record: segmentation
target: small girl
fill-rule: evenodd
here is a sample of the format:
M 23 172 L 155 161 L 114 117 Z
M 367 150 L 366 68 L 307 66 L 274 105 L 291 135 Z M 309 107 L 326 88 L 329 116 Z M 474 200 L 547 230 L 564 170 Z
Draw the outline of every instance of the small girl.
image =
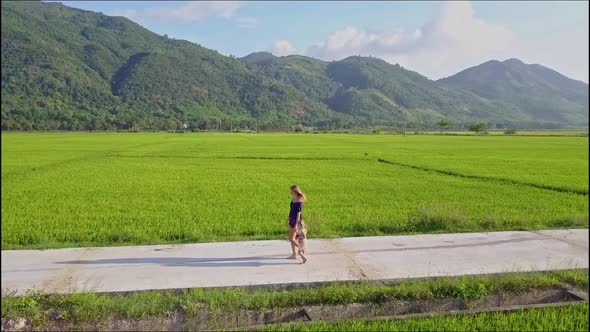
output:
M 292 251 L 292 255 L 287 258 L 291 259 L 296 259 L 298 253 L 302 258 L 304 264 L 307 260 L 304 255 L 306 243 L 306 228 L 301 216 L 302 206 L 306 199 L 305 195 L 298 186 L 295 185 L 290 188 L 291 190 L 292 200 L 290 204 L 290 210 L 289 217 L 287 221 L 289 226 L 289 240 L 291 244 Z
M 302 264 L 306 263 L 307 259 L 305 255 L 305 250 L 307 250 L 307 229 L 304 220 L 299 220 L 301 221 L 297 223 L 297 232 L 298 250 L 298 254 L 301 256 L 302 260 Z

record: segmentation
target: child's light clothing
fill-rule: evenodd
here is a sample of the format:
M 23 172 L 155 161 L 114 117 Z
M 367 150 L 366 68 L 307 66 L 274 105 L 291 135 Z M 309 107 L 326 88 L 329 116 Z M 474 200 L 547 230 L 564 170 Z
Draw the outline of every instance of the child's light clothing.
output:
M 297 228 L 297 237 L 299 249 L 299 252 L 305 252 L 307 249 L 307 231 L 305 223 L 302 219 L 296 226 Z

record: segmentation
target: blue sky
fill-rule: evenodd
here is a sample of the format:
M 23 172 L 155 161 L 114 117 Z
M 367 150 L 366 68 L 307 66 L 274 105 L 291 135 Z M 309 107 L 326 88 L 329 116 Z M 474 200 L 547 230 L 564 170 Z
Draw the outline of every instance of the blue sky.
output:
M 453 74 L 458 71 L 491 59 L 502 60 L 515 57 L 529 63 L 538 63 L 557 70 L 570 77 L 588 82 L 588 1 L 537 2 L 527 1 L 486 2 L 482 1 L 438 2 L 419 1 L 390 2 L 378 1 L 272 2 L 268 1 L 224 2 L 130 1 L 68 1 L 63 3 L 69 6 L 114 15 L 126 16 L 154 32 L 198 43 L 227 55 L 243 56 L 255 51 L 272 51 L 275 55 L 301 54 L 328 60 L 337 60 L 350 55 L 373 55 L 392 63 L 397 63 L 435 79 Z

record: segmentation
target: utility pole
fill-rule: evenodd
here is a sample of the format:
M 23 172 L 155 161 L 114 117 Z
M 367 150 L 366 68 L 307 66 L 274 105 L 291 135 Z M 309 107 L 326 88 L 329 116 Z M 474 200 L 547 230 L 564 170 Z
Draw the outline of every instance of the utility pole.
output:
M 218 120 L 218 131 L 221 132 L 221 120 Z
M 233 122 L 231 118 L 230 119 L 230 132 L 233 132 Z
M 406 120 L 407 122 L 405 115 L 404 117 L 404 136 L 406 136 Z

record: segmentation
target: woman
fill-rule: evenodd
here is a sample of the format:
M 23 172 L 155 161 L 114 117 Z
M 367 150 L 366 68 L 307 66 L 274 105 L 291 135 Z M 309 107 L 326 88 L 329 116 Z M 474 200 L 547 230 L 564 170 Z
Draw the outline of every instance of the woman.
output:
M 301 214 L 302 210 L 302 206 L 306 199 L 305 195 L 297 185 L 295 185 L 290 188 L 291 190 L 292 200 L 290 204 L 290 210 L 289 217 L 287 221 L 289 226 L 289 240 L 291 244 L 292 251 L 292 255 L 287 258 L 292 259 L 297 259 L 297 252 L 302 258 L 304 264 L 307 260 L 304 254 L 304 247 L 299 245 L 297 238 L 299 232 L 302 245 L 305 238 L 305 229 Z M 295 251 L 297 247 L 298 251 Z

